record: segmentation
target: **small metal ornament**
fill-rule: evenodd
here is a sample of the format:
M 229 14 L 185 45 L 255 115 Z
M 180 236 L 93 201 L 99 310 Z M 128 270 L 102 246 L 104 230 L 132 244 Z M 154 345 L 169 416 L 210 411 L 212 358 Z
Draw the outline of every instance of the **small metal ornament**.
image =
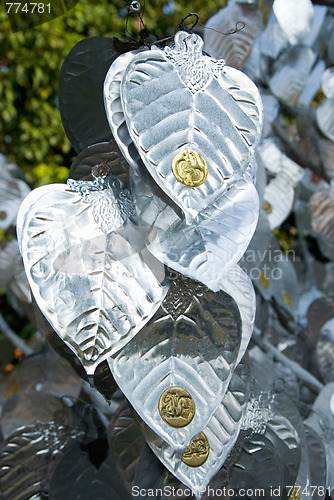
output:
M 255 85 L 242 73 L 232 68 L 226 67 L 224 61 L 214 60 L 202 53 L 203 40 L 197 35 L 180 32 L 175 35 L 175 48 L 145 50 L 132 57 L 124 72 L 120 88 L 122 104 L 130 136 L 150 174 L 158 185 L 185 213 L 187 223 L 191 223 L 198 213 L 220 196 L 240 178 L 248 165 L 261 133 L 261 101 Z M 107 104 L 113 91 L 112 70 L 105 83 L 105 100 Z M 117 122 L 116 106 L 106 104 L 109 122 Z M 180 176 L 179 164 L 179 154 L 184 160 L 185 173 Z M 121 124 L 124 118 L 119 114 Z
M 249 394 L 250 379 L 247 361 L 243 360 L 236 369 L 221 403 L 204 429 L 192 439 L 185 451 L 177 452 L 146 425 L 141 421 L 141 430 L 148 444 L 159 459 L 174 476 L 191 489 L 196 498 L 200 499 L 208 484 L 211 479 L 223 465 L 238 437 Z
M 160 308 L 142 330 L 118 353 L 107 359 L 111 370 L 119 387 L 142 419 L 170 446 L 178 452 L 183 452 L 193 438 L 201 432 L 224 397 L 238 359 L 242 332 L 242 327 L 239 309 L 232 297 L 222 291 L 214 293 L 201 284 L 171 271 L 169 291 Z
M 96 176 L 102 172 L 96 167 L 94 181 L 79 181 L 69 180 L 67 185 L 56 185 L 44 186 L 33 191 L 25 200 L 21 206 L 18 218 L 18 239 L 31 289 L 41 310 L 55 331 L 74 352 L 80 360 L 88 375 L 92 376 L 98 364 L 120 348 L 134 336 L 157 310 L 167 291 L 167 287 L 163 284 L 164 268 L 147 251 L 145 256 L 145 245 L 135 225 L 133 202 L 129 191 L 124 189 L 119 177 L 110 175 Z

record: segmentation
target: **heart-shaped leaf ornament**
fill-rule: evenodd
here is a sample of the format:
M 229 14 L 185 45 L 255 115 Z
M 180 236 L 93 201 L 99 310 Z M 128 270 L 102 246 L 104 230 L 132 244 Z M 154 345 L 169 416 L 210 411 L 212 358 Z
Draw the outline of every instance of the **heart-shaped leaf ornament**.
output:
M 237 362 L 240 347 L 242 326 L 239 309 L 233 298 L 223 291 L 214 293 L 199 283 L 172 272 L 170 288 L 162 305 L 145 327 L 118 353 L 107 359 L 111 370 L 119 387 L 140 416 L 159 436 L 177 451 L 183 451 L 192 439 L 203 430 L 224 397 Z
M 216 60 L 202 53 L 203 40 L 197 35 L 180 31 L 176 34 L 174 48 L 167 47 L 163 50 L 153 48 L 134 55 L 125 70 L 120 87 L 121 100 L 129 133 L 148 171 L 157 184 L 184 213 L 187 223 L 191 223 L 196 215 L 224 193 L 241 178 L 249 163 L 254 149 L 260 138 L 262 123 L 262 107 L 258 90 L 251 80 L 240 71 L 226 66 L 224 60 Z M 115 119 L 109 114 L 114 112 L 113 107 L 106 105 L 109 123 L 115 123 Z M 108 101 L 110 82 L 105 87 L 105 102 Z
M 23 201 L 18 216 L 18 240 L 31 290 L 42 312 L 53 328 L 80 360 L 89 376 L 93 375 L 96 367 L 99 363 L 124 346 L 143 326 L 159 307 L 169 287 L 163 282 L 164 268 L 146 249 L 140 233 L 135 224 L 133 204 L 130 193 L 116 176 L 108 175 L 104 177 L 95 176 L 94 181 L 79 181 L 69 180 L 67 185 L 51 185 L 37 188 Z
M 191 489 L 196 498 L 200 499 L 208 484 L 211 479 L 223 465 L 239 435 L 249 396 L 250 377 L 247 363 L 244 361 L 239 364 L 234 372 L 226 392 L 220 404 L 207 425 L 189 444 L 187 448 L 180 457 L 174 449 L 158 436 L 146 425 L 142 422 L 141 429 L 147 442 L 159 459 L 180 481 Z

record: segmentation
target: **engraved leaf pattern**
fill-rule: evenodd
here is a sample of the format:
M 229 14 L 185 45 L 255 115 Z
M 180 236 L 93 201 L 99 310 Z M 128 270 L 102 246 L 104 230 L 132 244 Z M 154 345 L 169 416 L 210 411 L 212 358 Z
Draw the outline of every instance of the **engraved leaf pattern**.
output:
M 254 434 L 249 437 L 244 439 L 242 443 L 241 453 L 231 468 L 230 473 L 230 480 L 229 487 L 238 490 L 242 487 L 248 488 L 250 493 L 253 488 L 253 493 L 249 498 L 256 500 L 258 488 L 265 490 L 266 498 L 271 498 L 270 491 L 275 488 L 280 488 L 285 485 L 282 472 L 283 465 L 280 460 L 274 445 L 264 435 Z M 262 473 L 265 469 L 266 473 Z
M 201 284 L 180 276 L 172 281 L 170 289 L 161 307 L 148 323 L 122 351 L 108 360 L 111 370 L 118 385 L 137 412 L 159 436 L 175 449 L 181 450 L 185 448 L 193 437 L 203 429 L 220 403 L 226 391 L 236 363 L 241 339 L 241 321 L 238 308 L 233 299 L 223 292 L 214 293 L 209 291 Z M 172 428 L 162 420 L 158 410 L 158 402 L 163 392 L 172 386 L 180 386 L 192 396 L 196 409 L 193 420 L 184 428 Z
M 151 448 L 161 461 L 181 482 L 189 487 L 197 497 L 200 497 L 210 480 L 223 465 L 238 437 L 249 394 L 249 381 L 247 364 L 242 362 L 238 366 L 233 374 L 227 391 L 224 396 L 222 401 L 213 415 L 206 427 L 202 431 L 208 440 L 210 449 L 208 457 L 205 463 L 195 469 L 187 466 L 167 443 L 152 432 L 150 428 L 144 424 L 142 426 L 142 431 L 145 438 Z
M 315 234 L 328 245 L 329 257 L 332 257 L 334 253 L 334 216 L 333 218 L 334 210 L 334 198 L 332 192 L 333 188 L 332 186 L 328 189 L 322 189 L 316 192 L 311 196 L 310 201 L 311 223 L 312 228 Z
M 0 451 L 0 490 L 1 498 L 8 500 L 25 500 L 36 495 L 47 495 L 47 480 L 49 479 L 56 464 L 69 446 L 76 440 L 80 439 L 80 432 L 74 430 L 69 427 L 49 422 L 23 427 L 17 430 L 6 440 L 1 444 Z
M 122 105 L 121 96 L 121 84 L 124 72 L 126 68 L 136 53 L 137 52 L 127 52 L 127 53 L 120 55 L 112 64 L 109 69 L 104 82 L 104 100 L 107 117 L 111 130 L 124 156 L 130 165 L 135 168 L 142 163 L 140 155 L 131 138 L 128 130 Z
M 108 439 L 111 450 L 112 449 L 117 461 L 118 466 L 127 484 L 132 485 L 134 480 L 135 471 L 140 453 L 145 443 L 145 441 L 135 420 L 128 401 L 124 401 L 119 406 L 108 427 Z
M 126 489 L 117 471 L 115 460 L 110 449 L 106 458 L 99 467 L 93 465 L 87 452 L 83 451 L 80 446 L 73 446 L 63 457 L 59 463 L 58 463 L 50 482 L 49 495 L 50 500 L 56 500 L 62 498 L 88 500 L 92 498 L 92 490 L 94 498 L 98 499 L 131 500 L 131 496 Z
M 52 185 L 38 188 L 25 200 L 20 209 L 18 229 L 19 243 L 31 289 L 41 310 L 57 333 L 79 358 L 88 374 L 92 375 L 97 365 L 128 342 L 152 316 L 162 301 L 166 291 L 155 274 L 161 272 L 161 265 L 150 256 L 149 265 L 144 261 L 139 233 L 131 223 L 127 220 L 127 231 L 122 233 L 123 224 L 115 231 L 105 234 L 95 220 L 94 206 L 85 203 L 79 193 L 71 191 L 64 185 Z M 109 198 L 117 215 L 116 219 L 121 220 L 112 190 L 103 190 L 104 196 Z M 134 250 L 127 238 L 137 244 Z
M 262 23 L 262 12 L 257 6 L 244 3 L 233 3 L 217 12 L 207 23 L 204 33 L 205 49 L 209 54 L 218 59 L 224 59 L 228 65 L 238 69 L 242 68 L 251 51 L 255 41 L 260 31 Z M 231 36 L 222 36 L 222 33 L 227 33 L 235 29 L 238 24 L 243 25 L 243 29 L 239 30 Z
M 139 219 L 142 224 L 151 226 L 150 243 L 148 247 L 155 257 L 173 269 L 191 278 L 199 280 L 213 290 L 218 291 L 223 278 L 228 272 L 242 257 L 254 233 L 258 218 L 258 208 L 259 202 L 257 192 L 250 180 L 243 179 L 217 200 L 209 207 L 201 212 L 191 226 L 179 218 L 172 209 L 156 198 L 140 178 L 131 172 L 131 179 L 136 200 Z
M 148 170 L 156 182 L 185 213 L 187 221 L 191 222 L 196 214 L 225 192 L 228 187 L 241 177 L 249 162 L 252 151 L 259 139 L 261 128 L 261 106 L 258 92 L 254 84 L 241 72 L 233 68 L 223 67 L 221 63 L 211 59 L 200 52 L 200 38 L 193 35 L 182 39 L 182 31 L 175 36 L 181 46 L 193 42 L 198 45 L 192 54 L 184 50 L 175 50 L 172 57 L 159 50 L 144 51 L 134 57 L 125 71 L 121 88 L 122 101 L 129 132 Z M 208 176 L 204 183 L 195 189 L 185 186 L 178 182 L 172 171 L 172 161 L 175 156 L 186 148 L 198 151 L 204 158 L 208 165 Z M 195 90 L 189 86 L 193 80 L 199 83 Z M 181 79 L 186 75 L 186 83 Z

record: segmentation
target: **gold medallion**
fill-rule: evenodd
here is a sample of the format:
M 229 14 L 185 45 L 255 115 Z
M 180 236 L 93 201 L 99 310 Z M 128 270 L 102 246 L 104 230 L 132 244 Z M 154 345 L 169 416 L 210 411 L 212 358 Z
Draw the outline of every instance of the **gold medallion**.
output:
M 173 174 L 180 183 L 187 187 L 195 188 L 203 184 L 207 178 L 208 172 L 208 167 L 206 162 L 201 154 L 188 148 L 178 153 L 174 158 L 172 162 L 172 166 Z
M 262 206 L 262 207 L 266 214 L 271 214 L 273 210 L 272 206 L 268 201 L 264 201 L 264 202 Z
M 162 419 L 170 426 L 176 428 L 181 428 L 187 426 L 193 419 L 195 412 L 195 404 L 192 398 L 188 392 L 182 388 L 177 386 L 174 386 L 164 391 L 159 400 L 159 412 Z
M 210 449 L 209 443 L 207 438 L 203 432 L 202 432 L 194 438 L 191 442 L 189 446 L 183 455 L 181 459 L 187 466 L 192 467 L 199 467 L 205 463 L 209 455 Z
M 7 213 L 4 211 L 0 211 L 0 220 L 5 220 L 7 216 Z

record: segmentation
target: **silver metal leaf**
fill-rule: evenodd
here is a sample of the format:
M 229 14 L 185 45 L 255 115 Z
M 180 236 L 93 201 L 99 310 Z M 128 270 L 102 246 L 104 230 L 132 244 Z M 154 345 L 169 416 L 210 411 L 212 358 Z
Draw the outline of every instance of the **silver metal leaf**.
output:
M 308 332 L 312 339 L 314 343 L 316 343 L 322 328 L 328 321 L 334 318 L 334 295 L 329 295 L 331 296 L 326 296 L 317 298 L 312 302 L 307 311 L 307 322 Z
M 235 184 L 229 191 L 200 212 L 191 226 L 176 215 L 172 208 L 166 205 L 154 195 L 136 174 L 131 173 L 132 186 L 136 197 L 136 202 L 140 223 L 144 226 L 148 226 L 150 231 L 148 248 L 155 257 L 173 269 L 187 276 L 200 281 L 215 291 L 219 290 L 221 281 L 224 277 L 242 257 L 252 237 L 257 223 L 258 211 L 258 195 L 250 179 L 243 179 Z
M 204 33 L 205 51 L 217 59 L 224 59 L 227 65 L 238 69 L 242 68 L 251 51 L 262 25 L 262 13 L 258 6 L 245 3 L 231 3 L 225 8 L 220 10 L 212 17 L 208 20 Z M 244 28 L 232 34 L 234 36 L 225 36 L 230 32 L 234 30 L 240 24 Z
M 109 445 L 112 450 L 117 462 L 119 468 L 125 481 L 129 486 L 133 486 L 134 477 L 137 464 L 140 453 L 145 443 L 145 440 L 140 431 L 140 429 L 137 423 L 134 419 L 133 412 L 128 402 L 125 399 L 119 406 L 108 427 L 108 439 Z
M 110 140 L 112 141 L 95 144 L 82 151 L 75 159 L 70 167 L 69 178 L 76 180 L 84 180 L 93 181 L 92 170 L 96 165 L 103 168 L 109 168 L 112 172 L 112 174 L 118 177 L 127 189 L 129 188 L 129 167 L 121 153 L 114 139 Z
M 272 93 L 281 100 L 290 104 L 296 105 L 301 94 L 305 86 L 315 59 L 315 54 L 309 47 L 299 46 L 295 46 L 285 51 L 278 59 L 275 64 L 274 73 L 269 82 L 269 86 Z
M 272 12 L 269 18 L 266 28 L 260 36 L 260 45 L 262 54 L 270 57 L 276 60 L 280 53 L 284 51 L 288 47 L 289 43 L 286 37 L 273 12 Z
M 242 488 L 246 491 L 248 498 L 256 500 L 259 489 L 265 498 L 272 498 L 273 493 L 279 496 L 284 485 L 283 470 L 283 465 L 275 447 L 264 435 L 260 435 L 255 433 L 248 437 L 244 437 L 241 441 L 238 447 L 241 448 L 235 461 L 230 467 L 230 475 L 229 488 L 234 489 L 236 493 Z
M 275 0 L 273 4 L 273 10 L 280 26 L 286 35 L 291 45 L 302 44 L 305 38 L 309 35 L 311 31 L 314 12 L 313 5 L 311 0 L 302 0 L 297 3 L 292 3 L 288 0 Z
M 19 429 L 0 445 L 0 495 L 7 500 L 25 500 L 35 495 L 46 495 L 48 489 L 47 482 L 57 462 L 68 447 L 83 434 L 68 427 L 51 422 L 46 424 L 38 423 L 34 425 L 23 427 Z
M 117 180 L 115 188 L 99 189 L 96 184 L 87 181 L 81 182 L 71 181 L 70 186 L 62 185 L 45 186 L 37 189 L 24 201 L 20 209 L 18 228 L 19 243 L 31 289 L 41 310 L 56 332 L 79 358 L 89 375 L 93 375 L 95 369 L 98 364 L 120 348 L 134 336 L 157 310 L 167 290 L 163 284 L 164 268 L 147 252 L 141 253 L 145 247 L 138 230 L 129 219 L 132 209 L 131 199 L 126 191 L 117 191 L 121 182 Z
M 97 467 L 90 461 L 88 453 L 78 445 L 71 447 L 58 463 L 50 482 L 49 489 L 49 496 L 50 500 L 56 500 L 63 498 L 89 500 L 93 497 L 97 499 L 102 499 L 111 498 L 114 500 L 131 500 L 131 496 L 126 489 L 116 468 L 115 460 L 110 450 L 101 465 Z
M 312 486 L 323 487 L 326 483 L 326 453 L 324 445 L 320 436 L 318 433 L 306 424 L 304 424 L 305 437 L 307 442 L 308 458 L 310 470 L 310 477 L 311 475 L 310 483 Z M 325 492 L 322 496 L 320 493 L 321 490 L 318 488 L 314 490 L 313 498 L 316 500 L 323 500 L 325 496 Z
M 30 191 L 30 189 L 27 184 L 23 181 L 19 179 L 11 179 L 1 178 L 0 187 L 0 229 L 6 231 L 11 225 L 15 226 L 18 210 L 23 199 L 27 196 Z
M 323 91 L 323 92 L 327 98 L 333 98 L 334 96 L 334 67 L 330 67 L 325 70 L 322 76 L 321 81 L 321 87 Z
M 332 382 L 324 387 L 314 402 L 310 416 L 305 420 L 305 424 L 312 428 L 320 437 L 325 447 L 326 453 L 327 474 L 326 477 L 326 486 L 330 487 L 331 495 L 332 496 L 334 492 L 334 427 L 333 423 L 334 417 L 334 383 Z
M 56 413 L 61 413 L 64 408 L 61 400 L 56 396 L 42 392 L 33 391 L 29 392 L 21 392 L 13 396 L 6 401 L 2 409 L 1 419 L 0 421 L 2 436 L 6 439 L 19 428 L 35 424 L 37 421 L 45 424 L 55 420 Z
M 326 137 L 332 141 L 334 141 L 334 97 L 325 100 L 321 102 L 316 111 L 316 117 L 317 123 L 321 131 L 324 135 Z
M 318 368 L 320 372 L 321 376 L 325 383 L 334 382 L 334 319 L 332 318 L 323 325 L 316 345 L 316 357 L 318 364 Z
M 151 448 L 161 461 L 170 471 L 175 476 L 184 484 L 190 488 L 198 500 L 202 495 L 211 479 L 223 465 L 235 443 L 239 434 L 249 392 L 249 378 L 246 364 L 240 363 L 236 369 L 232 377 L 227 391 L 224 396 L 222 401 L 207 425 L 202 431 L 205 435 L 209 444 L 209 453 L 205 462 L 201 465 L 194 468 L 184 463 L 180 457 L 171 446 L 158 436 L 145 424 L 142 427 L 142 431 L 145 438 Z
M 152 430 L 177 451 L 184 450 L 190 441 L 204 428 L 219 405 L 226 391 L 236 363 L 239 351 L 241 338 L 241 322 L 239 310 L 233 299 L 223 292 L 212 293 L 200 284 L 182 276 L 177 276 L 172 272 L 172 282 L 168 293 L 161 307 L 149 322 L 119 353 L 108 359 L 111 370 L 117 383 L 136 411 Z M 195 412 L 191 421 L 181 428 L 173 428 L 163 420 L 159 413 L 158 404 L 163 392 L 175 386 L 180 387 L 189 393 L 195 405 Z
M 202 39 L 197 35 L 180 32 L 175 36 L 175 49 L 155 50 L 141 52 L 134 57 L 125 71 L 121 86 L 121 97 L 128 127 L 132 139 L 153 179 L 184 212 L 188 223 L 191 223 L 196 215 L 218 198 L 239 179 L 248 166 L 253 149 L 258 143 L 261 131 L 261 106 L 259 94 L 254 84 L 242 73 L 202 54 Z M 172 160 L 190 150 L 202 155 L 207 165 L 207 173 L 202 164 L 196 175 L 200 177 L 201 184 L 195 188 L 190 180 L 185 185 L 178 181 L 172 170 Z
M 250 279 L 244 271 L 237 265 L 230 270 L 226 276 L 224 276 L 220 284 L 220 289 L 230 295 L 235 301 L 239 308 L 242 324 L 242 335 L 239 353 L 237 359 L 237 363 L 238 365 L 245 353 L 252 335 L 256 309 L 256 298 L 254 289 Z
M 103 104 L 103 81 L 110 65 L 119 53 L 114 47 L 113 38 L 99 37 L 90 37 L 82 40 L 73 47 L 66 58 L 61 69 L 59 80 L 59 104 L 63 125 L 67 136 L 75 150 L 79 152 L 91 145 L 101 142 L 110 140 L 111 135 Z
M 139 152 L 136 148 L 130 136 L 123 109 L 121 98 L 121 84 L 126 68 L 138 51 L 132 51 L 121 55 L 113 62 L 109 69 L 104 82 L 104 100 L 106 113 L 110 128 L 114 137 L 118 144 L 124 156 L 128 162 L 133 168 L 137 169 L 138 167 L 142 170 L 143 164 Z
M 328 258 L 333 259 L 334 255 L 334 220 L 333 216 L 334 212 L 334 198 L 333 194 L 334 188 L 332 184 L 329 188 L 321 189 L 317 191 L 311 196 L 310 201 L 311 227 L 315 234 L 319 239 L 320 247 L 323 252 Z

